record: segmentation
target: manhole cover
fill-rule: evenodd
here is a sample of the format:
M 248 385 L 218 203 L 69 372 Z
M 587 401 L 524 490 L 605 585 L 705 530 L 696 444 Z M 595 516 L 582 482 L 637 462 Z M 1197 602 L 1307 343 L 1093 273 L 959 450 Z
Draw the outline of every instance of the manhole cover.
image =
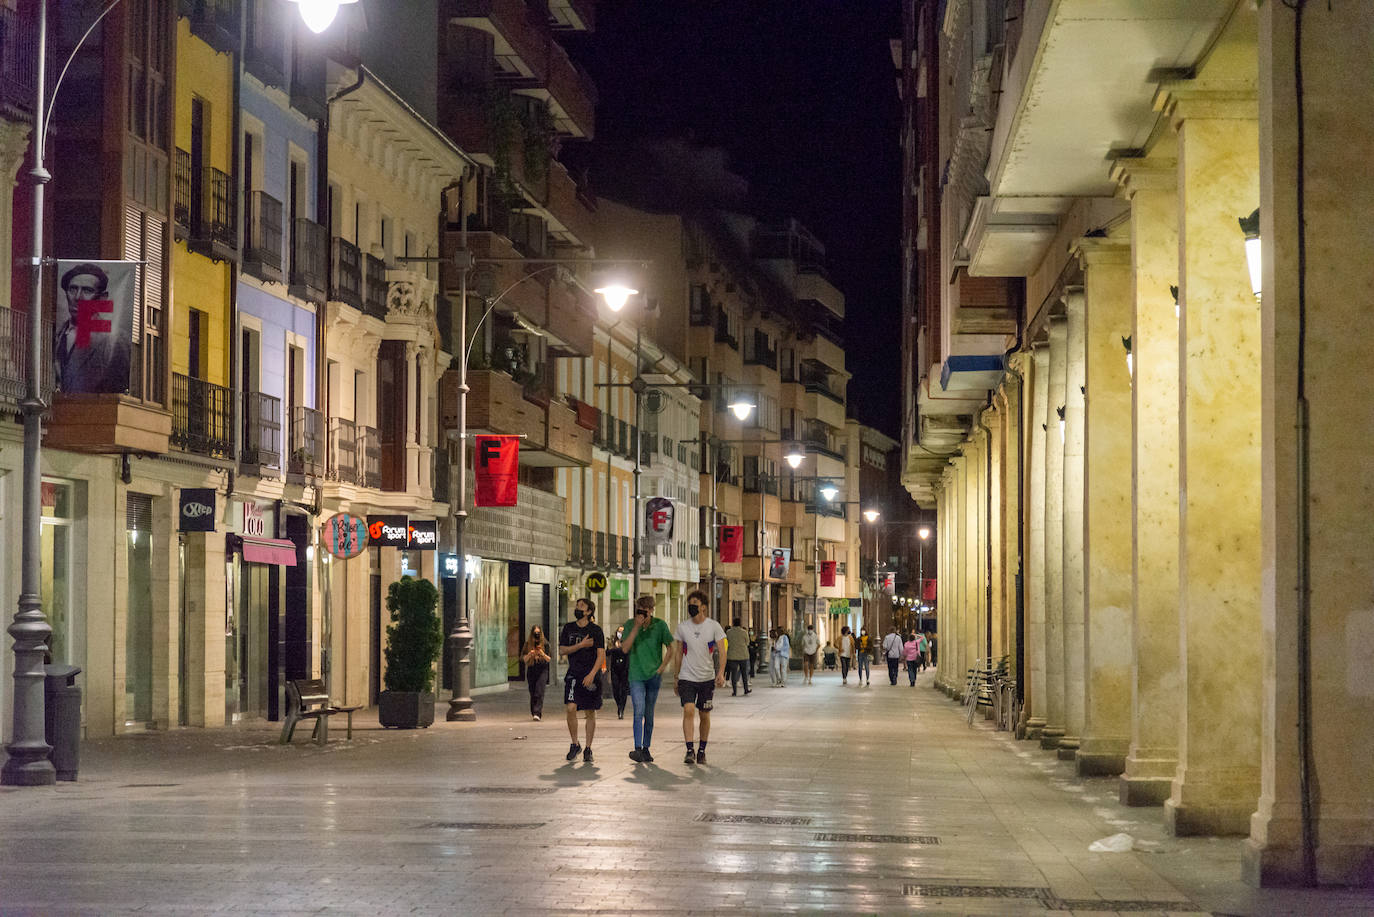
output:
M 431 822 L 418 825 L 416 829 L 443 830 L 524 830 L 542 827 L 545 823 L 541 822 L 519 823 L 469 822 Z
M 552 794 L 556 788 L 549 787 L 483 786 L 471 786 L 456 789 L 454 793 L 465 794 L 535 795 Z
M 940 839 L 935 836 L 910 835 L 862 834 L 834 833 L 817 833 L 813 840 L 822 841 L 857 843 L 868 843 L 922 845 L 940 845 Z
M 1164 900 L 1166 901 L 1133 900 L 1060 899 L 1056 897 L 1051 897 L 1045 900 L 1046 910 L 1059 911 L 1073 911 L 1146 912 L 1172 912 L 1192 910 L 1195 906 L 1190 901 Z
M 729 814 L 703 813 L 694 820 L 701 822 L 732 824 L 751 824 L 793 826 L 805 826 L 811 824 L 811 817 L 799 817 Z
M 1049 888 L 964 885 L 923 885 L 913 884 L 902 887 L 904 896 L 939 898 L 1000 898 L 1038 900 L 1044 901 L 1051 897 Z

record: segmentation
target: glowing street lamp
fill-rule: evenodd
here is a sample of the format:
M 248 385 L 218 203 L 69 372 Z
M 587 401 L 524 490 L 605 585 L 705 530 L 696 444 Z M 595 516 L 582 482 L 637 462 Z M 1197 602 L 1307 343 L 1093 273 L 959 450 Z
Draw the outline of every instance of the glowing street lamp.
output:
M 608 307 L 614 312 L 620 312 L 627 303 L 630 296 L 638 294 L 639 290 L 617 283 L 613 283 L 595 289 L 594 292 L 602 296 Z
M 824 499 L 828 502 L 833 502 L 838 494 L 838 488 L 832 483 L 826 483 L 819 488 L 819 492 Z
M 1260 211 L 1258 207 L 1250 216 L 1239 218 L 1239 223 L 1245 239 L 1245 253 L 1252 291 L 1257 300 L 1261 298 L 1262 288 L 1262 262 L 1260 228 Z
M 795 469 L 799 468 L 805 458 L 805 454 L 799 445 L 793 444 L 785 456 L 785 459 L 790 468 Z
M 863 510 L 863 514 L 865 518 L 869 523 L 875 523 L 881 514 L 879 510 L 873 509 Z
M 728 408 L 739 421 L 743 421 L 747 420 L 755 408 L 755 404 L 745 396 L 741 395 L 735 395 L 727 405 Z
M 333 22 L 341 5 L 354 3 L 358 0 L 288 0 L 298 4 L 300 9 L 301 17 L 309 29 L 316 34 L 324 32 Z

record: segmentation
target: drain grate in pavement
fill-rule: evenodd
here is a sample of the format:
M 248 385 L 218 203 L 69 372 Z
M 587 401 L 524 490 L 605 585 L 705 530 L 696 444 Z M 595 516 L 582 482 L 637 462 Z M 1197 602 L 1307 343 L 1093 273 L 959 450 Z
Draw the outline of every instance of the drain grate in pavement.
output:
M 537 786 L 532 787 L 510 786 L 470 786 L 456 789 L 454 793 L 465 794 L 537 795 L 550 794 L 554 792 L 556 788 Z
M 731 824 L 753 824 L 787 826 L 805 826 L 811 824 L 811 817 L 791 816 L 774 816 L 708 813 L 702 813 L 694 820 L 700 822 Z
M 935 836 L 912 835 L 862 834 L 840 833 L 818 833 L 814 835 L 814 840 L 818 841 L 918 845 L 937 845 L 941 843 L 940 838 Z
M 545 822 L 513 823 L 475 822 L 430 822 L 416 826 L 419 830 L 524 830 L 542 827 Z
M 903 896 L 937 898 L 1000 898 L 1038 901 L 1047 911 L 1084 911 L 1153 912 L 1192 910 L 1194 906 L 1191 901 L 1130 899 L 1124 900 L 1096 899 L 1060 899 L 1049 888 L 963 885 L 922 885 L 911 884 L 903 886 Z

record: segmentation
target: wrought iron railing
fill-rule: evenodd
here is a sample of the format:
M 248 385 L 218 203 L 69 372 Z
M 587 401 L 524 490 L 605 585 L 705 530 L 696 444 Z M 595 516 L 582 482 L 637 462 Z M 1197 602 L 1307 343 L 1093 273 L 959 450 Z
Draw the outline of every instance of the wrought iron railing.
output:
M 32 13 L 26 11 L 22 13 L 8 5 L 0 8 L 0 94 L 6 105 L 25 111 L 31 111 L 34 103 L 37 44 L 36 27 Z
M 359 483 L 363 486 L 380 490 L 382 484 L 381 461 L 381 446 L 378 430 L 369 426 L 359 426 L 358 431 L 358 452 L 360 459 Z
M 363 313 L 385 320 L 387 313 L 387 303 L 388 287 L 385 262 L 370 254 L 365 257 L 365 269 L 363 297 Z
M 356 246 L 342 238 L 334 237 L 333 242 L 333 259 L 329 298 L 334 301 L 342 302 L 360 309 L 362 304 L 361 289 L 361 254 Z
M 282 276 L 283 260 L 283 207 L 281 202 L 262 191 L 254 191 L 248 196 L 244 238 L 244 260 L 245 268 L 259 267 L 258 273 L 269 273 L 263 279 L 280 280 Z
M 196 236 L 206 241 L 216 243 L 232 250 L 236 247 L 236 196 L 233 180 L 229 175 L 214 167 L 206 166 L 202 174 L 202 192 L 200 224 L 193 232 Z
M 280 399 L 260 392 L 243 392 L 244 403 L 241 460 L 245 464 L 263 467 L 279 467 L 281 448 L 281 430 Z
M 568 560 L 569 564 L 578 565 L 582 564 L 582 555 L 581 550 L 582 546 L 581 527 L 577 525 L 573 524 L 570 528 Z
M 173 373 L 171 445 L 188 452 L 226 459 L 231 456 L 233 415 L 232 394 L 228 388 L 178 373 Z
M 303 406 L 297 405 L 292 412 L 290 435 L 290 451 L 288 469 L 291 473 L 317 477 L 323 469 L 324 451 L 324 417 L 319 411 Z
M 190 153 L 177 147 L 174 157 L 174 221 L 188 231 L 191 229 L 192 211 L 192 170 Z
M 314 291 L 323 294 L 327 289 L 327 247 L 329 243 L 329 236 L 325 227 L 309 219 L 297 218 L 294 223 L 292 237 L 290 273 L 290 285 Z
M 358 473 L 358 448 L 359 442 L 357 428 L 353 421 L 335 417 L 331 420 L 328 476 L 332 480 L 347 483 L 357 483 L 359 478 Z
M 0 399 L 16 405 L 27 393 L 27 383 L 29 376 L 29 313 L 0 307 Z M 45 401 L 50 400 L 54 382 L 52 358 L 53 322 L 42 320 L 42 371 L 40 389 Z

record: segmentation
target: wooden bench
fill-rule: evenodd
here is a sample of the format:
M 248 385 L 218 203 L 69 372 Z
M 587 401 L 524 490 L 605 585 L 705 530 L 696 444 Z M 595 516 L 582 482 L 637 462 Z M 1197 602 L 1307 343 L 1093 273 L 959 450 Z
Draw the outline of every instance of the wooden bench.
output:
M 287 712 L 279 744 L 290 744 L 296 726 L 301 720 L 313 718 L 316 722 L 312 735 L 318 745 L 325 745 L 328 733 L 328 718 L 335 714 L 347 714 L 347 738 L 351 740 L 352 732 L 352 713 L 361 708 L 357 706 L 342 706 L 332 705 L 323 681 L 319 679 L 305 680 L 291 680 L 287 682 Z

